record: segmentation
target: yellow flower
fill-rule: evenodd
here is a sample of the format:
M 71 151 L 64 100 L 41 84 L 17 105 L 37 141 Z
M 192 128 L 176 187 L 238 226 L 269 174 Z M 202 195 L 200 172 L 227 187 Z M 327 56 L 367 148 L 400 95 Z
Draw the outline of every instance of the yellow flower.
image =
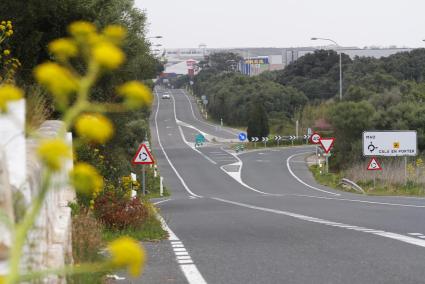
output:
M 1 21 L 1 25 L 6 25 L 7 24 L 6 21 Z
M 78 50 L 76 44 L 70 39 L 65 38 L 61 38 L 53 41 L 49 43 L 49 51 L 55 55 L 59 59 L 64 60 L 69 58 L 74 57 L 78 54 Z
M 125 103 L 127 107 L 132 108 L 136 108 L 140 107 L 145 104 L 150 104 L 152 101 L 152 95 L 150 89 L 143 84 L 137 81 L 129 81 L 118 87 L 117 92 L 125 98 Z
M 92 55 L 94 59 L 100 66 L 110 70 L 118 68 L 122 64 L 125 59 L 125 56 L 121 49 L 120 49 L 111 43 L 105 42 L 101 42 L 94 46 L 92 51 Z
M 4 31 L 6 29 L 5 25 L 1 24 L 3 25 L 0 25 L 0 31 Z
M 86 163 L 78 163 L 70 173 L 70 177 L 71 183 L 78 192 L 88 195 L 92 194 L 95 192 L 99 192 L 103 187 L 103 178 L 97 171 L 94 167 Z
M 10 55 L 10 50 L 6 49 L 3 51 L 3 54 L 7 56 L 8 55 Z
M 13 30 L 10 30 L 6 32 L 5 35 L 11 37 L 9 36 L 13 35 Z
M 23 91 L 16 87 L 10 84 L 2 84 L 4 85 L 0 85 L 0 111 L 2 112 L 6 112 L 7 110 L 7 103 L 13 101 L 20 100 L 23 96 Z
M 84 39 L 88 36 L 96 32 L 96 28 L 92 23 L 84 21 L 76 21 L 69 25 L 68 29 L 70 34 L 77 38 L 78 39 Z
M 76 92 L 78 88 L 78 82 L 76 78 L 66 69 L 55 63 L 48 62 L 42 64 L 38 66 L 34 69 L 34 73 L 37 81 L 54 95 L 58 102 L 63 105 L 67 103 L 68 99 L 67 95 Z
M 7 27 L 9 30 L 12 30 L 12 24 L 9 24 L 8 22 Z
M 109 140 L 112 136 L 114 132 L 113 126 L 111 122 L 105 117 L 99 114 L 86 114 L 79 117 L 76 122 L 75 126 L 77 134 L 81 137 L 87 140 L 98 143 L 102 144 Z
M 126 267 L 131 276 L 136 277 L 140 275 L 143 269 L 144 264 L 146 259 L 146 255 L 145 251 L 141 245 L 135 240 L 129 237 L 124 236 L 117 239 L 108 244 L 108 249 L 111 255 L 111 262 L 113 266 L 118 268 L 122 268 Z
M 12 24 L 12 22 L 11 21 L 7 21 L 7 24 Z
M 104 36 L 113 43 L 118 44 L 122 41 L 123 41 L 126 36 L 127 32 L 125 28 L 119 25 L 108 25 L 103 31 Z
M 41 141 L 37 150 L 38 155 L 44 164 L 50 169 L 54 171 L 60 170 L 63 162 L 68 159 L 72 158 L 72 153 L 70 148 L 62 139 L 56 138 L 51 139 L 46 139 Z

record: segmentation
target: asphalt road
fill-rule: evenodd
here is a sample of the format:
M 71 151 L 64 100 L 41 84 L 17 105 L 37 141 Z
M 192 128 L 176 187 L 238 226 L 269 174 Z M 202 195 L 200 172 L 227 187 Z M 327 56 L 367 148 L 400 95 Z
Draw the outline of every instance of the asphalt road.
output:
M 205 147 L 194 149 L 192 141 L 197 130 L 230 140 L 238 132 L 230 129 L 222 130 L 203 122 L 192 101 L 182 90 L 156 90 L 157 99 L 165 92 L 173 96 L 170 100 L 156 99 L 151 120 L 153 149 L 161 174 L 172 193 L 170 198 L 159 201 L 158 206 L 172 233 L 170 239 L 148 247 L 150 258 L 144 278 L 131 282 L 136 283 L 351 283 L 425 283 L 425 200 L 419 198 L 387 197 L 370 197 L 337 191 L 316 184 L 307 168 L 304 157 L 313 151 L 313 147 L 301 147 L 259 150 L 236 155 L 227 149 L 225 144 L 208 143 Z

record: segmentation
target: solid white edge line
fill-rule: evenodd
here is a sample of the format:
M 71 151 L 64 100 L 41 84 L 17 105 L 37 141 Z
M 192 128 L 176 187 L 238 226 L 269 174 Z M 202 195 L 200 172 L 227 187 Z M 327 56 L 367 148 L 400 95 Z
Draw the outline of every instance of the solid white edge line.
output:
M 303 153 L 298 153 L 294 154 L 287 158 L 286 162 L 287 168 L 290 174 L 299 182 L 307 187 L 311 189 L 325 193 L 336 196 L 341 196 L 341 194 L 335 193 L 320 189 L 316 187 L 310 185 L 301 180 L 298 176 L 295 175 L 290 166 L 290 161 L 293 157 L 301 155 L 311 153 L 309 152 L 301 152 Z
M 295 213 L 273 209 L 261 207 L 243 203 L 228 200 L 219 198 L 211 198 L 218 201 L 243 207 L 257 210 L 271 213 L 283 215 L 310 222 L 322 224 L 329 226 L 343 228 L 356 231 L 379 236 L 395 240 L 425 248 L 425 240 L 420 239 L 396 233 L 389 232 L 377 230 L 340 223 L 325 220 Z
M 312 198 L 330 200 L 336 200 L 341 201 L 354 202 L 370 204 L 374 204 L 390 206 L 408 207 L 417 208 L 425 208 L 425 205 L 402 204 L 400 203 L 391 203 L 385 202 L 371 201 L 355 199 L 342 198 L 338 198 L 319 196 L 313 196 L 307 195 L 296 194 L 292 195 L 286 195 L 289 196 L 304 197 L 308 198 Z
M 214 127 L 218 127 L 218 125 L 214 125 L 201 120 L 199 118 L 198 119 L 194 113 L 193 107 L 189 97 L 186 92 L 185 90 L 181 89 L 182 92 L 185 96 L 189 103 L 192 113 L 192 114 L 195 119 L 196 120 L 209 126 Z M 233 133 L 233 132 L 223 127 L 222 130 L 228 133 L 229 134 L 234 135 L 238 135 L 237 133 Z
M 169 158 L 168 155 L 162 145 L 159 133 L 157 118 L 159 110 L 160 103 L 160 99 L 157 93 L 156 89 L 154 89 L 155 96 L 157 97 L 157 106 L 155 116 L 155 124 L 158 141 L 158 143 L 164 155 L 170 166 L 173 170 L 182 184 L 186 191 L 191 195 L 197 197 L 202 197 L 192 192 L 187 185 L 173 164 Z
M 167 199 L 159 201 L 152 203 L 155 205 L 156 205 L 169 201 L 173 200 L 171 199 Z
M 179 130 L 179 131 L 184 143 L 188 146 L 193 150 L 198 153 L 210 162 L 214 164 L 218 164 L 216 162 L 206 155 L 194 147 L 195 146 L 190 145 L 194 143 L 189 143 L 186 139 L 183 132 L 182 128 L 179 124 L 179 120 L 177 119 L 176 112 L 176 105 L 175 100 L 173 95 L 171 95 L 171 96 L 173 103 L 174 117 Z

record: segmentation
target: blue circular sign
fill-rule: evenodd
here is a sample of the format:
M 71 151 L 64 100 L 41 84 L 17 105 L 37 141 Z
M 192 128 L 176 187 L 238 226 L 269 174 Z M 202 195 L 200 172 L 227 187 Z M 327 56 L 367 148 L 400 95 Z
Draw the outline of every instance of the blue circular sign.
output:
M 248 138 L 247 137 L 245 133 L 240 133 L 239 135 L 239 139 L 240 141 L 244 141 Z

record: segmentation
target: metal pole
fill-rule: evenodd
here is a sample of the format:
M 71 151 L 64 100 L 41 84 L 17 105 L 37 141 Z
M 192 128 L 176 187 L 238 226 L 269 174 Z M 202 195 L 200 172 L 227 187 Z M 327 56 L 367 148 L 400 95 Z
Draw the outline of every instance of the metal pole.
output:
M 329 173 L 329 157 L 330 156 L 326 155 L 326 173 Z
M 146 184 L 145 169 L 145 165 L 142 165 L 142 181 L 143 191 L 143 195 L 146 195 Z
M 300 121 L 296 120 L 296 136 L 298 139 L 298 135 L 299 133 L 298 132 L 299 122 Z
M 339 86 L 340 88 L 339 87 L 340 91 L 339 89 L 340 97 L 340 102 L 342 99 L 342 54 L 340 50 L 339 57 L 339 70 L 340 68 L 339 76 L 340 82 Z
M 407 156 L 404 157 L 405 163 L 404 162 L 405 166 L 405 182 L 407 185 L 407 178 L 408 180 L 407 171 Z
M 160 195 L 162 198 L 163 194 L 163 178 L 161 175 L 160 180 Z

